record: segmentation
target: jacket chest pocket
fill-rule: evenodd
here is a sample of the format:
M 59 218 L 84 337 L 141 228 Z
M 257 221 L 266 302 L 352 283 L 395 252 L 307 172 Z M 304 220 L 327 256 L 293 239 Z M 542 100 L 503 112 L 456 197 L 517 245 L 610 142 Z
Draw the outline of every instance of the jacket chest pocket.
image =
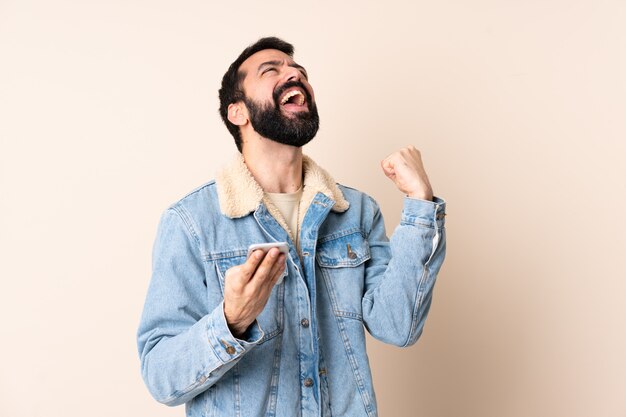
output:
M 259 343 L 260 344 L 276 336 L 282 332 L 284 319 L 284 284 L 279 284 L 274 286 L 272 292 L 264 309 L 257 318 L 259 325 L 264 332 L 264 336 Z M 233 267 L 245 263 L 246 259 L 245 251 L 239 251 L 243 254 L 239 255 L 219 258 L 214 260 L 219 278 L 222 295 L 224 292 L 225 278 L 227 270 Z
M 359 230 L 351 233 L 334 237 L 320 239 L 316 252 L 316 258 L 319 272 L 323 278 L 334 314 L 340 316 L 362 320 L 362 307 L 361 303 L 364 291 L 365 262 L 371 258 L 368 243 Z

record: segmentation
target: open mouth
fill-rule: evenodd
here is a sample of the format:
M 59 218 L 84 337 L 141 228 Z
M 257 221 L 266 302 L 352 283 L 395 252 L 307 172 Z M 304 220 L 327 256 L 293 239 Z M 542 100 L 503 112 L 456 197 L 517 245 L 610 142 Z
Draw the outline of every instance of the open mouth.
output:
M 294 110 L 301 109 L 305 106 L 306 102 L 306 97 L 304 93 L 301 89 L 297 88 L 289 89 L 289 90 L 283 94 L 280 100 L 280 105 L 288 109 Z

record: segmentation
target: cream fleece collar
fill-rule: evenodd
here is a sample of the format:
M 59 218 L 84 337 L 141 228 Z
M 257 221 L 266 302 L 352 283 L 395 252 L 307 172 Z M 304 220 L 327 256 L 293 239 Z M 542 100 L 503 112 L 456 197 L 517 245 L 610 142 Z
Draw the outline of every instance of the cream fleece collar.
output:
M 234 160 L 216 175 L 217 190 L 221 212 L 232 219 L 242 217 L 257 209 L 261 202 L 265 203 L 269 211 L 284 228 L 289 231 L 286 223 L 277 209 L 265 195 L 259 184 L 255 180 L 247 167 L 241 154 L 238 154 Z M 318 192 L 322 193 L 335 202 L 332 210 L 336 212 L 344 212 L 350 207 L 348 202 L 330 174 L 318 165 L 310 157 L 303 155 L 303 170 L 304 174 L 303 191 L 298 222 L 300 223 L 313 199 Z

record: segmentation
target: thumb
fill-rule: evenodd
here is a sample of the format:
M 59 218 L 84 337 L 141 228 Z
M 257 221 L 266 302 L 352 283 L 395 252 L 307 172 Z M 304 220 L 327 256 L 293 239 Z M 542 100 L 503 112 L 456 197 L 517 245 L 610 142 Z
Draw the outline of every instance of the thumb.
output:
M 388 160 L 386 159 L 381 161 L 381 166 L 383 171 L 386 176 L 392 179 L 396 178 L 395 177 L 395 170 L 393 164 Z

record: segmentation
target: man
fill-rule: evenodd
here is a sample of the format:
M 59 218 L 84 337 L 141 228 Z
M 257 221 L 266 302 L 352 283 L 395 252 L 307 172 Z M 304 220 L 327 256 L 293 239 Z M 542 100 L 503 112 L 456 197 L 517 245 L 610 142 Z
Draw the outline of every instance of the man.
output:
M 445 256 L 444 201 L 434 196 L 417 150 L 411 146 L 393 154 L 382 161 L 382 170 L 406 196 L 401 223 L 388 242 L 382 216 L 375 201 L 359 191 L 335 183 L 329 174 L 302 153 L 302 146 L 315 136 L 319 123 L 314 94 L 305 69 L 293 60 L 293 46 L 276 38 L 263 38 L 243 51 L 224 76 L 220 93 L 220 113 L 242 154 L 213 180 L 172 205 L 162 217 L 153 252 L 153 273 L 138 333 L 138 343 L 144 380 L 155 399 L 169 405 L 186 404 L 187 416 L 377 416 L 377 409 L 365 345 L 365 328 L 379 340 L 399 346 L 413 345 L 419 337 L 430 306 L 434 281 Z M 290 243 L 287 256 L 274 248 L 265 253 L 259 249 L 247 257 L 250 244 L 282 241 Z

